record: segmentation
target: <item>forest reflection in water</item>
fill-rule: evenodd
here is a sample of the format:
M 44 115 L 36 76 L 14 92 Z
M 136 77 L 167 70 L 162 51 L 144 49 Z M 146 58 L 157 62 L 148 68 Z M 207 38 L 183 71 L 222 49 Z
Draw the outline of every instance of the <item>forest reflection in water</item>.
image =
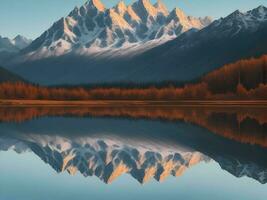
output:
M 20 123 L 34 119 L 44 117 L 54 117 L 58 116 L 71 117 L 94 117 L 138 119 L 170 121 L 174 122 L 179 121 L 188 122 L 205 128 L 215 134 L 243 143 L 254 145 L 258 145 L 263 147 L 267 147 L 267 107 L 256 106 L 248 107 L 226 106 L 228 107 L 218 106 L 164 106 L 133 106 L 129 107 L 125 106 L 85 106 L 81 107 L 77 106 L 70 106 L 66 107 L 62 106 L 57 107 L 51 106 L 37 107 L 39 106 L 31 107 L 0 107 L 0 122 L 13 122 Z
M 267 183 L 267 126 L 267 109 L 263 107 L 237 107 L 229 106 L 225 107 L 217 106 L 196 107 L 188 106 L 103 106 L 99 107 L 85 106 L 80 107 L 72 106 L 67 107 L 55 106 L 15 107 L 0 107 L 0 150 L 4 151 L 12 149 L 19 153 L 30 151 L 34 153 L 53 168 L 58 173 L 66 171 L 73 175 L 79 172 L 85 176 L 96 176 L 105 183 L 111 183 L 123 174 L 129 174 L 140 183 L 145 183 L 153 178 L 158 181 L 162 181 L 169 176 L 181 176 L 188 168 L 201 162 L 216 161 L 222 168 L 236 177 L 249 177 L 263 184 Z

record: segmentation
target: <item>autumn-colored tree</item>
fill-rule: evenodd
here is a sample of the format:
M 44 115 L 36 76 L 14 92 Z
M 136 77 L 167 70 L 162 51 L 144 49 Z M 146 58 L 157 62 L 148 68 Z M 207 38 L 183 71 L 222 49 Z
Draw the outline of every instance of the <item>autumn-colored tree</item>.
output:
M 175 87 L 172 85 L 161 87 L 151 86 L 145 87 L 133 86 L 129 88 L 115 87 L 97 87 L 89 89 L 80 87 L 74 88 L 66 88 L 62 87 L 54 88 L 37 86 L 21 82 L 15 83 L 10 83 L 8 82 L 0 84 L 0 99 L 26 99 L 30 100 L 34 99 L 47 100 L 177 100 L 228 99 L 267 99 L 267 87 L 266 83 L 267 73 L 267 56 L 263 56 L 260 58 L 254 58 L 247 60 L 242 60 L 232 64 L 227 65 L 204 76 L 199 83 L 191 84 L 187 84 L 183 87 Z
M 243 99 L 247 97 L 248 95 L 247 96 L 248 93 L 245 87 L 240 83 L 237 85 L 237 90 L 236 88 L 237 92 L 236 92 L 239 98 Z

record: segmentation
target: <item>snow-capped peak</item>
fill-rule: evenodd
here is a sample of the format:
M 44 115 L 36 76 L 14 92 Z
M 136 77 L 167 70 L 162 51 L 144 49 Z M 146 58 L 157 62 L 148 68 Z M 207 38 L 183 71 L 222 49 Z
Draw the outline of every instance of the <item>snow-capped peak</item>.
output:
M 184 31 L 188 30 L 192 28 L 198 29 L 202 29 L 204 27 L 208 26 L 212 21 L 212 19 L 208 17 L 202 18 L 198 18 L 191 16 L 187 16 L 181 9 L 177 8 L 176 8 L 172 10 L 168 18 L 169 22 L 169 23 L 173 24 L 172 23 L 180 24 L 180 25 Z
M 252 10 L 247 12 L 247 14 L 259 20 L 266 20 L 267 18 L 267 8 L 264 6 L 262 5 Z
M 199 19 L 205 27 L 206 26 L 207 26 L 212 23 L 213 20 L 212 17 L 208 16 L 202 18 L 201 16 Z
M 32 41 L 21 35 L 17 35 L 14 39 L 10 39 L 6 37 L 1 37 L 0 35 L 0 51 L 15 52 L 17 52 L 22 49 L 28 46 Z
M 229 18 L 242 18 L 245 14 L 240 11 L 241 10 L 238 10 L 234 11 L 231 15 L 230 13 Z
M 132 29 L 130 25 L 126 22 L 124 18 L 119 15 L 115 10 L 116 9 L 110 9 L 107 11 L 108 15 L 109 16 L 111 21 L 110 26 L 115 26 L 126 29 L 130 29 L 128 30 Z
M 179 8 L 174 8 L 172 12 L 171 11 L 170 16 L 176 19 L 181 21 L 185 21 L 187 18 L 187 17 L 183 11 Z
M 251 23 L 249 22 L 257 23 L 262 21 L 266 21 L 267 19 L 267 8 L 263 6 L 260 6 L 252 10 L 246 12 L 242 12 L 239 10 L 237 10 L 225 18 L 223 18 L 223 20 L 234 21 L 243 21 L 244 24 Z
M 158 144 L 155 146 L 147 141 L 135 141 L 127 140 L 127 144 L 123 138 L 114 139 L 106 138 L 102 139 L 87 137 L 75 137 L 75 139 L 69 139 L 65 137 L 57 136 L 47 136 L 31 135 L 30 138 L 25 137 L 26 143 L 19 140 L 0 140 L 0 144 L 4 144 L 2 148 L 4 150 L 13 149 L 19 152 L 31 151 L 34 149 L 27 142 L 28 141 L 35 146 L 34 152 L 58 172 L 67 172 L 73 175 L 79 172 L 86 177 L 91 176 L 95 176 L 106 183 L 110 183 L 119 177 L 124 174 L 129 174 L 139 182 L 143 184 L 152 179 L 159 181 L 164 181 L 167 177 L 172 176 L 178 177 L 182 175 L 185 170 L 201 162 L 208 162 L 210 159 L 206 156 L 196 151 L 178 146 L 174 147 L 172 145 L 168 146 Z M 103 152 L 106 156 L 103 157 Z
M 246 31 L 253 32 L 257 30 L 259 30 L 258 29 L 262 23 L 267 22 L 267 8 L 263 6 L 259 6 L 259 7 L 252 10 L 246 12 L 242 12 L 239 10 L 237 10 L 224 18 L 214 21 L 208 28 L 209 30 L 213 29 L 214 30 L 209 32 L 213 34 L 218 35 L 218 37 L 229 36 L 233 37 L 237 35 L 238 33 Z
M 17 48 L 22 49 L 28 46 L 32 41 L 33 40 L 28 39 L 25 37 L 21 35 L 17 35 L 12 41 L 12 42 Z
M 141 46 L 147 47 L 152 45 L 144 45 L 144 43 L 151 42 L 155 45 L 160 44 L 178 36 L 184 32 L 192 28 L 199 29 L 209 24 L 208 22 L 203 23 L 201 18 L 189 17 L 179 9 L 175 9 L 175 14 L 169 13 L 166 7 L 160 0 L 153 6 L 149 0 L 139 0 L 128 6 L 122 1 L 112 8 L 106 9 L 100 0 L 91 0 L 86 2 L 83 6 L 74 8 L 67 17 L 63 17 L 37 39 L 33 43 L 32 45 L 23 51 L 29 59 L 33 59 L 52 56 L 56 56 L 71 52 L 78 52 L 85 51 L 85 53 L 113 49 L 134 47 Z
M 157 9 L 151 4 L 150 0 L 139 0 L 131 5 L 133 9 L 137 14 L 143 21 L 147 21 L 148 17 L 156 17 L 158 13 Z
M 127 10 L 127 8 L 126 4 L 122 1 L 120 1 L 114 8 L 118 14 L 123 15 L 124 15 Z
M 99 0 L 88 0 L 90 1 L 86 2 L 85 6 L 88 8 L 96 8 L 98 11 L 103 12 L 105 11 L 105 7 L 103 3 Z
M 19 50 L 13 45 L 12 40 L 8 39 L 10 38 L 2 37 L 0 35 L 0 52 L 4 51 L 9 52 L 15 52 Z
M 154 6 L 158 11 L 159 12 L 166 16 L 170 13 L 169 12 L 165 5 L 163 4 L 161 0 L 158 0 L 156 4 Z

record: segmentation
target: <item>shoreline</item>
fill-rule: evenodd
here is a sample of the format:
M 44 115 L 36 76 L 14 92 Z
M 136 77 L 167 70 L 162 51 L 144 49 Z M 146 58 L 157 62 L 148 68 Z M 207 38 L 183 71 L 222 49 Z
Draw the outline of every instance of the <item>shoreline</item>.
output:
M 164 101 L 142 100 L 85 100 L 69 101 L 47 100 L 0 100 L 0 106 L 122 106 L 120 107 L 127 106 L 243 106 L 252 106 L 267 107 L 267 100 L 192 100 Z

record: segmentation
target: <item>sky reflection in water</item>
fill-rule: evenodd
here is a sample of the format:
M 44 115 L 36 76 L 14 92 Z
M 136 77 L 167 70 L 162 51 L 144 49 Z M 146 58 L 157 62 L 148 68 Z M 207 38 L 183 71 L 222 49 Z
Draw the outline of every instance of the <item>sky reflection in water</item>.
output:
M 220 110 L 206 112 L 198 110 L 191 112 L 179 109 L 172 109 L 171 114 L 161 109 L 161 117 L 148 118 L 149 114 L 141 117 L 134 112 L 135 116 L 114 116 L 99 115 L 104 111 L 87 113 L 86 117 L 70 116 L 70 113 L 51 116 L 47 113 L 39 118 L 23 120 L 19 123 L 2 119 L 0 125 L 0 169 L 1 173 L 0 188 L 0 199 L 84 199 L 90 198 L 95 199 L 165 199 L 238 199 L 247 200 L 254 199 L 263 200 L 266 196 L 267 167 L 265 143 L 258 143 L 257 136 L 264 142 L 265 124 L 264 110 L 243 114 L 241 109 L 235 113 L 231 113 Z M 217 134 L 211 131 L 216 120 L 209 120 L 210 116 L 221 116 L 229 125 L 229 119 L 232 119 L 232 125 L 226 127 L 228 133 L 234 131 L 236 122 L 233 116 L 240 116 L 240 112 L 245 118 L 238 120 L 239 126 L 251 127 L 250 136 L 254 136 L 257 145 L 254 146 L 247 144 L 248 132 L 240 131 L 238 137 L 231 137 L 235 140 L 230 140 L 229 134 L 221 128 L 225 124 L 221 121 L 218 126 Z M 203 120 L 197 120 L 193 117 L 202 112 L 207 113 Z M 176 118 L 166 120 L 166 116 L 174 116 L 174 111 Z M 177 117 L 182 113 L 184 117 Z M 182 118 L 187 118 L 186 122 Z

